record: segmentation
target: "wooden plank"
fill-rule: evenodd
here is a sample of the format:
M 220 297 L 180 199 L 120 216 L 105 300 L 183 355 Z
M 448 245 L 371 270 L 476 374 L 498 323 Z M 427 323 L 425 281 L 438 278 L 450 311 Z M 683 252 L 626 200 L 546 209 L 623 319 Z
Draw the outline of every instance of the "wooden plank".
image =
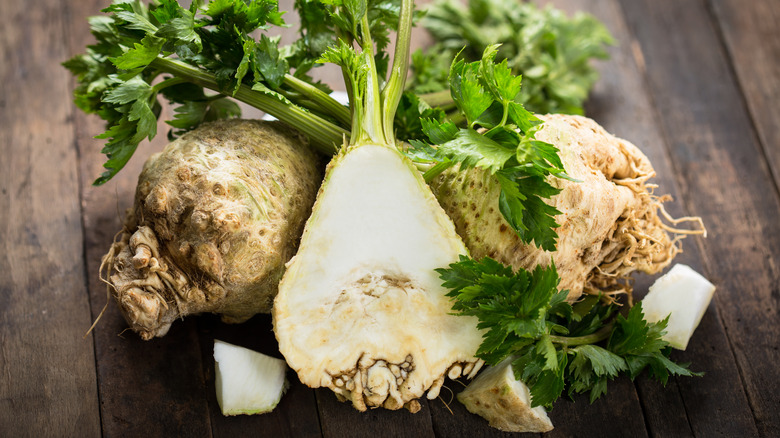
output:
M 2 12 L 6 22 L 0 29 L 0 192 L 0 353 L 0 436 L 97 436 L 100 432 L 92 339 L 82 337 L 89 325 L 89 311 L 82 255 L 82 226 L 80 217 L 78 171 L 73 129 L 69 122 L 74 110 L 67 99 L 51 98 L 69 94 L 69 80 L 58 64 L 65 57 L 63 3 L 56 1 L 40 1 L 32 8 L 21 2 L 3 3 Z
M 752 428 L 752 418 L 733 356 L 716 306 L 711 305 L 686 352 L 673 352 L 672 358 L 678 361 L 692 363 L 692 369 L 706 372 L 705 378 L 686 378 L 672 379 L 666 387 L 647 377 L 639 378 L 636 383 L 640 396 L 645 421 L 651 435 L 674 436 L 692 435 L 693 431 L 748 430 Z M 659 185 L 656 194 L 671 194 L 675 201 L 666 203 L 666 207 L 672 215 L 679 217 L 689 214 L 680 195 L 681 191 L 656 115 L 639 69 L 643 64 L 639 48 L 627 27 L 619 4 L 610 0 L 592 0 L 580 5 L 583 9 L 593 14 L 606 24 L 619 44 L 610 50 L 610 61 L 597 63 L 601 76 L 586 107 L 587 112 L 609 131 L 638 145 L 653 163 L 658 176 L 653 180 Z M 703 273 L 698 237 L 689 237 L 683 243 L 684 252 L 674 262 L 687 264 Z M 652 279 L 638 274 L 635 289 L 637 299 L 644 295 Z M 729 416 L 713 418 L 712 412 L 733 411 Z
M 314 391 L 301 383 L 293 371 L 288 369 L 287 376 L 291 386 L 282 398 L 279 404 L 272 412 L 261 415 L 226 417 L 222 415 L 216 398 L 214 370 L 213 347 L 215 339 L 254 350 L 273 357 L 282 358 L 272 330 L 271 316 L 266 314 L 256 316 L 243 324 L 235 325 L 220 323 L 218 316 L 206 315 L 198 318 L 199 335 L 208 388 L 207 393 L 213 433 L 214 437 L 244 437 L 256 436 L 258 431 L 263 431 L 264 436 L 283 437 L 320 437 L 321 433 Z
M 579 394 L 575 396 L 573 401 L 567 400 L 565 394 L 554 406 L 549 415 L 554 425 L 555 429 L 544 436 L 564 438 L 575 436 L 588 436 L 592 437 L 617 436 L 646 437 L 648 435 L 639 401 L 639 397 L 634 386 L 628 377 L 622 376 L 609 383 L 607 394 L 590 404 L 587 394 Z
M 678 179 L 684 203 L 691 212 L 703 216 L 711 237 L 701 242 L 705 273 L 719 288 L 714 300 L 733 351 L 713 351 L 711 357 L 717 361 L 733 353 L 755 420 L 755 427 L 750 427 L 741 416 L 732 416 L 732 409 L 740 409 L 736 405 L 714 412 L 702 412 L 713 420 L 719 416 L 726 416 L 730 422 L 715 430 L 708 424 L 692 424 L 696 435 L 709 436 L 714 434 L 778 436 L 780 425 L 777 408 L 780 403 L 780 382 L 777 378 L 778 348 L 778 313 L 777 300 L 780 277 L 774 258 L 780 251 L 780 224 L 777 219 L 780 208 L 777 192 L 754 130 L 708 10 L 702 1 L 676 2 L 674 1 L 621 1 L 629 24 L 640 45 L 646 71 L 647 84 L 662 128 L 666 134 L 674 172 Z M 720 397 L 729 393 L 713 386 L 694 393 L 704 398 Z M 698 408 L 699 398 L 686 405 L 689 410 Z
M 780 73 L 780 31 L 780 2 L 773 0 L 753 0 L 749 2 L 734 0 L 709 0 L 719 24 L 729 56 L 754 124 L 759 139 L 770 164 L 776 184 L 780 184 L 780 114 Z
M 576 395 L 573 400 L 568 400 L 566 396 L 556 402 L 553 408 L 548 414 L 554 426 L 552 431 L 544 434 L 545 437 L 600 436 L 622 436 L 643 437 L 647 435 L 637 394 L 629 378 L 620 378 L 610 384 L 608 395 L 590 404 L 586 395 Z M 446 399 L 446 404 L 441 400 L 429 401 L 436 437 L 462 436 L 492 438 L 516 436 L 516 434 L 503 432 L 489 426 L 487 420 L 469 412 L 461 403 L 454 399 L 450 399 L 448 391 L 442 389 L 442 398 Z M 462 384 L 450 381 L 447 386 L 456 393 L 462 390 Z
M 315 391 L 319 410 L 323 436 L 327 438 L 360 438 L 368 436 L 375 437 L 405 437 L 412 438 L 433 437 L 434 435 L 430 412 L 427 400 L 421 399 L 422 410 L 413 414 L 404 409 L 393 411 L 381 408 L 360 412 L 353 408 L 350 404 L 339 402 L 331 390 L 322 388 Z
M 211 428 L 207 397 L 207 386 L 203 369 L 197 327 L 194 320 L 177 321 L 165 337 L 146 342 L 129 330 L 113 300 L 109 300 L 107 310 L 95 328 L 94 333 L 103 433 L 108 436 L 211 436 Z M 143 162 L 154 151 L 159 151 L 167 142 L 164 135 L 168 128 L 161 124 L 158 129 L 159 135 L 153 143 L 143 142 L 122 173 L 105 185 L 97 188 L 90 184 L 101 172 L 105 157 L 100 152 L 103 142 L 92 137 L 105 130 L 98 116 L 88 116 L 77 110 L 73 121 L 77 130 L 77 142 L 81 158 L 83 219 L 85 227 L 85 252 L 93 319 L 97 318 L 107 300 L 106 286 L 99 280 L 100 259 L 108 250 L 115 235 L 121 228 L 125 210 L 132 205 L 136 182 Z M 106 3 L 101 0 L 69 3 L 69 56 L 83 52 L 85 46 L 93 42 L 86 20 L 88 16 L 97 15 Z

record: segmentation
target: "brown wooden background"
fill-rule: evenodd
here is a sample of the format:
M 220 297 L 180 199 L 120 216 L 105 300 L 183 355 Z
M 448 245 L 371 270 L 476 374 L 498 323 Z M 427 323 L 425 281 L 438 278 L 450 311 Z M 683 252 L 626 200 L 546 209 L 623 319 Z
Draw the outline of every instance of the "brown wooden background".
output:
M 424 403 L 420 414 L 376 410 L 361 414 L 338 402 L 329 390 L 310 390 L 296 381 L 275 411 L 263 416 L 224 418 L 219 412 L 214 393 L 212 346 L 214 337 L 278 356 L 268 316 L 260 316 L 241 326 L 226 326 L 210 315 L 177 322 L 166 337 L 145 343 L 126 328 L 112 304 L 92 335 L 81 338 L 106 302 L 106 291 L 97 276 L 100 257 L 107 250 L 132 199 L 135 181 L 144 158 L 164 144 L 163 136 L 140 148 L 126 170 L 105 187 L 90 187 L 102 164 L 101 143 L 91 137 L 102 131 L 102 122 L 79 112 L 71 102 L 72 78 L 59 64 L 91 42 L 85 20 L 107 4 L 106 0 L 0 0 L 0 329 L 0 436 L 321 436 L 502 436 L 453 401 L 451 414 L 441 399 Z M 559 402 L 550 415 L 556 427 L 550 437 L 659 436 L 780 436 L 780 368 L 778 303 L 780 292 L 780 48 L 780 1 L 771 0 L 555 0 L 555 4 L 569 11 L 586 10 L 603 20 L 618 40 L 610 61 L 599 64 L 602 76 L 587 106 L 587 113 L 610 131 L 639 145 L 655 164 L 661 191 L 673 194 L 672 214 L 702 216 L 711 234 L 708 239 L 688 238 L 678 261 L 688 263 L 718 285 L 716 296 L 686 352 L 674 352 L 676 360 L 693 362 L 693 369 L 707 372 L 704 378 L 672 379 L 665 388 L 644 378 L 612 382 L 608 395 L 592 405 L 584 398 Z M 639 279 L 639 297 L 650 279 Z M 457 391 L 461 385 L 449 381 L 448 387 Z

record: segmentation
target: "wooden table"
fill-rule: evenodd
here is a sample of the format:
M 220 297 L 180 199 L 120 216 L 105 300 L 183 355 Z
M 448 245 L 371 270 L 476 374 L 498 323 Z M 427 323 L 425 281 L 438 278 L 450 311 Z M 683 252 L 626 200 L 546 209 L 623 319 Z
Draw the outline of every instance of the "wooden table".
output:
M 126 170 L 105 187 L 91 187 L 103 161 L 100 141 L 91 138 L 102 130 L 99 119 L 81 114 L 71 102 L 72 78 L 58 63 L 81 51 L 91 40 L 84 18 L 105 6 L 106 1 L 2 0 L 0 8 L 0 206 L 0 436 L 227 436 L 502 436 L 457 404 L 444 389 L 441 399 L 424 402 L 421 412 L 373 410 L 362 414 L 337 401 L 329 390 L 311 390 L 296 381 L 275 411 L 261 416 L 226 418 L 220 414 L 215 398 L 212 347 L 214 337 L 278 356 L 268 316 L 260 316 L 241 326 L 226 326 L 210 315 L 176 322 L 167 337 L 145 342 L 129 331 L 112 302 L 92 334 L 83 336 L 108 300 L 97 274 L 100 261 L 121 225 L 122 212 L 130 205 L 137 175 L 144 158 L 164 145 L 164 135 L 140 148 Z M 673 378 L 665 388 L 646 378 L 615 380 L 607 396 L 590 405 L 584 397 L 558 402 L 550 415 L 556 427 L 550 436 L 780 436 L 780 367 L 778 302 L 780 298 L 780 36 L 780 3 L 776 0 L 561 0 L 553 2 L 566 10 L 585 9 L 603 20 L 621 44 L 611 49 L 612 59 L 599 65 L 602 76 L 588 104 L 587 113 L 612 132 L 639 145 L 655 164 L 660 190 L 676 197 L 668 207 L 674 215 L 701 215 L 709 231 L 709 238 L 687 238 L 679 262 L 688 263 L 718 286 L 717 293 L 687 351 L 672 354 L 707 374 L 702 378 Z M 650 279 L 637 280 L 638 296 L 643 294 Z M 446 385 L 455 392 L 462 386 L 451 381 Z

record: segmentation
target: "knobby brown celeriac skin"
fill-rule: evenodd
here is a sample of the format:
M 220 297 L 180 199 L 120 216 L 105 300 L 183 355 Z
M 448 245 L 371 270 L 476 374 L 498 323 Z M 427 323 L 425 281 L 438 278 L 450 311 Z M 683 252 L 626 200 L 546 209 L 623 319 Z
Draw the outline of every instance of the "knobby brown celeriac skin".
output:
M 431 186 L 440 203 L 455 223 L 458 232 L 476 260 L 487 256 L 512 267 L 530 269 L 538 265 L 547 266 L 553 259 L 561 279 L 559 290 L 569 290 L 568 300 L 574 301 L 584 293 L 602 293 L 609 302 L 618 294 L 631 292 L 630 274 L 635 271 L 654 274 L 666 267 L 681 250 L 679 241 L 686 234 L 705 234 L 699 218 L 671 219 L 662 207 L 662 202 L 669 198 L 653 195 L 654 186 L 649 181 L 656 174 L 648 158 L 635 145 L 611 135 L 593 120 L 581 116 L 561 115 L 539 115 L 545 124 L 535 137 L 558 147 L 567 174 L 578 181 L 553 178 L 552 183 L 562 191 L 547 202 L 562 213 L 556 217 L 558 228 L 557 251 L 552 253 L 521 241 L 498 210 L 500 186 L 488 172 L 477 168 L 461 172 L 452 168 L 432 181 Z M 682 221 L 695 221 L 699 225 L 695 231 L 676 229 L 663 222 L 662 217 L 673 225 Z
M 182 136 L 146 162 L 139 178 L 134 207 L 128 212 L 121 235 L 104 258 L 102 268 L 107 268 L 111 292 L 128 324 L 144 339 L 165 335 L 173 321 L 186 315 L 208 312 L 220 314 L 225 322 L 240 323 L 258 313 L 269 312 L 286 262 L 295 254 L 305 222 L 310 213 L 322 176 L 320 158 L 312 151 L 304 137 L 282 123 L 231 119 L 208 123 Z

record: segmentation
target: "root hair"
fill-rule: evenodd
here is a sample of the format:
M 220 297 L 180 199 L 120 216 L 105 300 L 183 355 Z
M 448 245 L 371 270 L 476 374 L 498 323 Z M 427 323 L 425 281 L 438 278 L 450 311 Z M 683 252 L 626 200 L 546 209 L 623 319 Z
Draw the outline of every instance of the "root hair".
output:
M 601 264 L 589 273 L 584 289 L 585 294 L 601 294 L 603 300 L 609 304 L 615 303 L 620 295 L 628 295 L 628 301 L 631 305 L 633 287 L 630 275 L 635 269 L 650 274 L 655 274 L 668 266 L 676 255 L 682 252 L 681 241 L 688 235 L 700 235 L 706 238 L 707 232 L 701 218 L 690 216 L 674 218 L 664 208 L 663 203 L 671 199 L 669 195 L 657 196 L 652 193 L 655 185 L 645 183 L 651 174 L 640 177 L 613 181 L 616 183 L 630 188 L 638 194 L 640 202 L 639 207 L 630 211 L 619 219 L 607 236 L 602 246 L 602 251 L 605 255 Z M 693 223 L 691 228 L 679 228 L 675 226 L 682 223 Z
M 443 397 L 439 394 L 438 399 L 443 403 L 446 408 L 450 413 L 450 414 L 454 416 L 454 413 L 450 407 L 450 404 L 454 401 L 455 395 L 451 388 L 450 388 L 446 385 L 441 386 L 446 389 L 450 392 L 451 396 L 449 402 L 445 401 Z
M 99 277 L 100 281 L 106 284 L 106 302 L 100 312 L 82 338 L 86 339 L 96 326 L 106 311 L 111 300 L 111 291 L 114 287 L 108 277 L 113 269 L 115 257 L 119 250 L 118 241 L 119 236 L 124 233 L 124 229 L 114 235 L 113 241 L 108 253 L 101 258 L 101 263 L 99 267 Z

